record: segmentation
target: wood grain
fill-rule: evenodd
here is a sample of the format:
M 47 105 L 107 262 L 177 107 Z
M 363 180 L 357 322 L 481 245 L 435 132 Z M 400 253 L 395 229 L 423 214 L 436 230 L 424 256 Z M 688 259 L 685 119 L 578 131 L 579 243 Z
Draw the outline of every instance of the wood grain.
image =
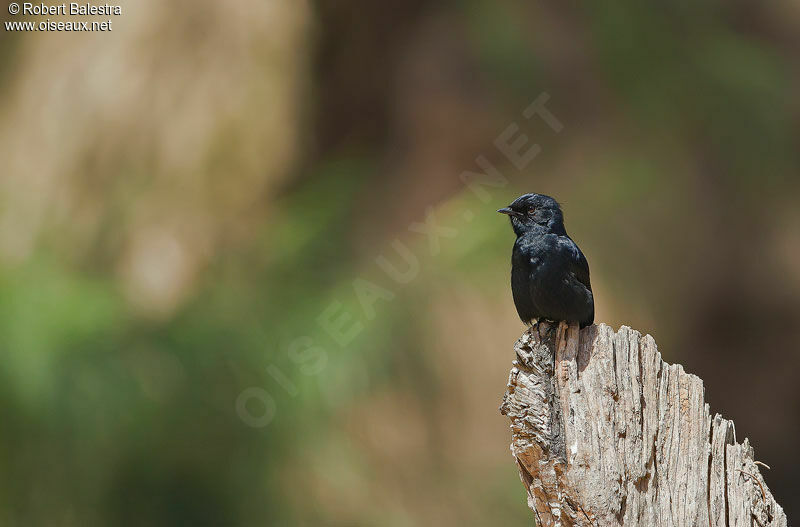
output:
M 540 526 L 685 526 L 690 527 L 787 526 L 787 519 L 781 507 L 774 500 L 754 460 L 754 452 L 747 439 L 737 444 L 734 424 L 718 415 L 712 417 L 705 401 L 702 379 L 662 360 L 653 338 L 624 326 L 616 333 L 607 324 L 595 325 L 579 330 L 576 324 L 542 322 L 525 332 L 515 345 L 516 355 L 500 411 L 511 420 L 511 449 L 528 496 L 528 503 Z

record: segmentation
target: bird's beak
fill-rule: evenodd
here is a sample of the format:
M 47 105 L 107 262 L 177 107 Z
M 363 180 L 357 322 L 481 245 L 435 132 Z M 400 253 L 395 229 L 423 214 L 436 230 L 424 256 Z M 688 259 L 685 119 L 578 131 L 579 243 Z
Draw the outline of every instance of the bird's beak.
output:
M 496 211 L 499 213 L 504 214 L 511 216 L 517 216 L 518 214 L 517 212 L 512 209 L 508 207 L 504 208 L 502 208 Z

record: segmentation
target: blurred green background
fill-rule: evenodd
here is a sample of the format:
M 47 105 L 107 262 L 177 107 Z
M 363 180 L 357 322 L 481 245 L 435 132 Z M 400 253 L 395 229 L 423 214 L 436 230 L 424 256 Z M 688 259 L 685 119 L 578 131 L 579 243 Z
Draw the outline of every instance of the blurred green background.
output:
M 547 4 L 506 1 L 181 1 L 127 0 L 110 33 L 11 33 L 0 34 L 0 520 L 2 526 L 531 525 L 531 518 L 509 449 L 508 423 L 497 411 L 520 325 L 508 287 L 512 230 L 494 211 L 525 191 L 552 194 L 563 203 L 569 231 L 590 260 L 598 322 L 629 325 L 656 338 L 663 356 L 705 379 L 711 409 L 736 421 L 738 438 L 751 437 L 758 459 L 772 466 L 764 477 L 791 517 L 798 515 L 800 408 L 797 379 L 800 362 L 800 155 L 800 6 L 796 2 L 588 3 Z M 493 142 L 511 123 L 541 148 L 540 154 L 520 171 Z M 478 155 L 493 164 L 508 183 L 471 192 L 459 176 L 478 169 Z M 521 111 L 543 93 L 563 128 L 559 133 Z M 419 231 L 426 218 L 447 229 L 435 244 Z M 390 279 L 379 262 L 408 271 L 404 285 Z M 353 332 L 337 339 L 327 323 Z

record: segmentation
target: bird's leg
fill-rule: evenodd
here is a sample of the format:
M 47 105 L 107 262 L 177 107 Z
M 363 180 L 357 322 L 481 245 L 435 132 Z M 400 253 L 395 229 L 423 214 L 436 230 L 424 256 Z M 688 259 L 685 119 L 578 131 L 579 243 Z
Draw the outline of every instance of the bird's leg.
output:
M 552 335 L 553 331 L 558 329 L 558 322 L 550 319 L 545 319 L 546 322 L 548 322 L 548 329 L 547 333 L 549 338 Z
M 537 318 L 533 318 L 528 322 L 529 326 L 530 331 L 532 335 L 535 330 L 538 335 L 538 325 L 539 319 Z

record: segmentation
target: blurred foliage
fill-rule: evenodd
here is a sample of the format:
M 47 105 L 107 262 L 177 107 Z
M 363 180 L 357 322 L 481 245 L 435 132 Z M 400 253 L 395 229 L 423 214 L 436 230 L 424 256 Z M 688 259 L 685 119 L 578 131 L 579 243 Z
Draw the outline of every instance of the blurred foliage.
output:
M 648 5 L 640 3 L 550 5 L 513 2 L 248 2 L 236 7 L 206 1 L 165 5 L 150 1 L 127 6 L 112 35 L 5 34 L 0 53 L 0 159 L 0 342 L 5 353 L 0 375 L 0 525 L 75 525 L 529 525 L 531 517 L 508 449 L 507 425 L 496 409 L 519 325 L 507 288 L 512 233 L 494 211 L 525 191 L 552 193 L 565 207 L 568 229 L 590 259 L 599 322 L 630 325 L 655 336 L 667 361 L 679 361 L 706 380 L 712 410 L 724 412 L 757 447 L 756 456 L 773 467 L 766 480 L 792 516 L 800 459 L 790 440 L 800 429 L 796 381 L 800 278 L 798 147 L 799 10 L 788 4 L 718 3 Z M 530 166 L 519 171 L 498 152 L 493 141 L 512 122 L 543 150 Z M 511 182 L 482 201 L 458 177 L 484 155 Z M 248 387 L 262 390 L 275 412 L 264 428 L 249 427 L 237 412 L 237 399 Z M 565 125 L 561 134 L 520 114 L 542 91 L 552 95 L 548 107 Z M 341 344 L 318 320 L 330 311 L 363 328 Z M 394 281 L 376 261 L 380 255 L 404 270 L 402 247 L 419 267 L 407 284 Z M 433 241 L 413 226 L 428 219 L 449 230 Z M 269 409 L 253 399 L 245 408 L 254 415 Z M 318 354 L 303 355 L 311 342 Z

